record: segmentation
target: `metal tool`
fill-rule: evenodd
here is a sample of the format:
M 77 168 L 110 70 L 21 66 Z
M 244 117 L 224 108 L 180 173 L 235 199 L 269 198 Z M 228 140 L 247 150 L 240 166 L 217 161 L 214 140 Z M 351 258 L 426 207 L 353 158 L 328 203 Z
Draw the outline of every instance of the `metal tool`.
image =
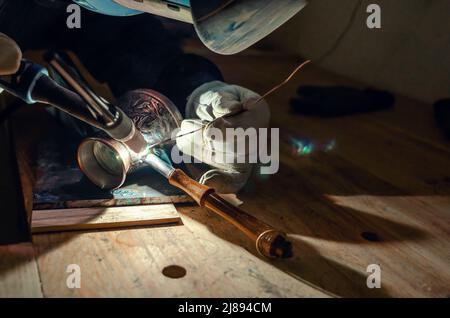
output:
M 170 184 L 182 190 L 195 200 L 198 205 L 208 209 L 236 227 L 255 243 L 256 250 L 264 257 L 273 258 L 287 258 L 292 256 L 292 245 L 286 238 L 285 234 L 231 204 L 215 192 L 215 190 L 192 179 L 183 171 L 174 167 L 162 159 L 155 153 L 155 149 L 149 148 L 147 154 L 141 158 L 140 167 L 146 166 L 155 170 L 165 177 Z M 87 138 L 80 146 L 78 152 L 78 160 L 81 168 L 92 181 L 105 187 L 113 186 L 124 182 L 127 174 L 132 166 L 132 160 L 126 147 L 118 141 L 96 138 Z
M 152 90 L 139 90 L 128 92 L 116 102 L 126 114 L 136 125 L 148 143 L 147 149 L 139 154 L 130 152 L 124 144 L 118 141 L 104 138 L 87 138 L 80 144 L 77 154 L 77 158 L 80 168 L 91 181 L 102 188 L 118 188 L 124 183 L 128 174 L 139 168 L 152 168 L 168 179 L 169 183 L 185 192 L 190 196 L 200 205 L 219 215 L 232 224 L 254 241 L 258 252 L 265 257 L 288 257 L 292 254 L 291 245 L 286 239 L 283 233 L 232 205 L 217 194 L 215 190 L 194 180 L 181 170 L 173 167 L 169 162 L 162 159 L 159 154 L 160 150 L 157 146 L 163 140 L 170 138 L 172 133 L 181 124 L 181 116 L 171 101 L 162 95 Z
M 78 94 L 60 85 L 49 77 L 47 69 L 40 65 L 27 60 L 23 59 L 17 73 L 7 76 L 0 77 L 0 87 L 29 104 L 40 103 L 49 104 L 67 113 L 72 116 L 85 122 L 105 132 L 114 139 L 122 142 L 128 146 L 131 150 L 137 153 L 142 151 L 147 147 L 147 143 L 140 132 L 135 127 L 131 119 L 127 117 L 123 111 L 113 105 L 102 102 L 97 104 L 89 103 L 89 99 L 85 100 L 82 96 L 89 97 L 89 91 L 82 87 L 80 79 L 71 76 L 63 64 L 59 61 L 62 71 L 60 74 L 68 83 L 72 83 L 80 93 Z M 96 103 L 101 99 L 94 99 Z M 74 84 L 76 81 L 79 85 Z

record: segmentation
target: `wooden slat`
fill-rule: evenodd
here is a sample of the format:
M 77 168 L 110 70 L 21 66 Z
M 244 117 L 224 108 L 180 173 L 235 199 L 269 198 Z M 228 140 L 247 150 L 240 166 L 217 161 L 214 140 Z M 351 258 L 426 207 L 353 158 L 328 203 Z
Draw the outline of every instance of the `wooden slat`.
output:
M 83 208 L 73 209 L 43 210 L 34 210 L 32 218 L 32 233 L 38 233 L 77 230 L 110 229 L 111 228 L 152 225 L 158 225 L 180 223 L 180 218 L 173 204 L 161 204 L 159 205 L 116 207 Z

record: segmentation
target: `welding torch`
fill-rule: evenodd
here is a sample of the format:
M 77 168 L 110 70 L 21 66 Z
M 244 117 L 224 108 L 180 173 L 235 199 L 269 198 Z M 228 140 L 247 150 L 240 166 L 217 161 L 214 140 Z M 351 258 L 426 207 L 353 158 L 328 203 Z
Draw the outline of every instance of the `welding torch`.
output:
M 44 67 L 38 64 L 25 59 L 21 60 L 20 66 L 17 72 L 13 74 L 5 76 L 0 76 L 0 87 L 29 104 L 40 103 L 49 104 L 84 122 L 105 132 L 112 138 L 124 143 L 131 150 L 137 154 L 145 150 L 147 146 L 146 142 L 140 131 L 136 129 L 134 124 L 130 118 L 119 108 L 109 103 L 92 92 L 78 74 L 68 66 L 58 54 L 55 53 L 47 55 L 48 62 L 71 87 L 74 91 L 67 89 L 59 84 L 49 76 L 48 70 Z

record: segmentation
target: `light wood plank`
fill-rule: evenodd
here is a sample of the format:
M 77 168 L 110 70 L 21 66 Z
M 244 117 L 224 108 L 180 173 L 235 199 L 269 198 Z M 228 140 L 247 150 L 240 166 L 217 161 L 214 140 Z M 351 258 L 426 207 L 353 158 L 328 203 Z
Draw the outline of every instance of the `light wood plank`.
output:
M 45 297 L 256 297 L 318 297 L 327 295 L 318 290 L 289 276 L 276 268 L 270 263 L 260 261 L 256 256 L 247 252 L 240 246 L 210 235 L 205 235 L 205 229 L 198 233 L 200 227 L 159 227 L 148 229 L 132 229 L 120 231 L 105 231 L 85 233 L 71 232 L 34 236 L 41 278 Z M 66 285 L 67 274 L 65 270 L 69 264 L 78 264 L 81 270 L 81 289 L 69 289 Z M 173 279 L 163 275 L 162 270 L 169 265 L 177 265 L 186 269 L 187 273 L 183 278 Z
M 78 230 L 108 229 L 122 227 L 141 226 L 171 224 L 179 224 L 181 220 L 173 204 L 162 204 L 158 205 L 115 207 L 82 208 L 74 209 L 36 210 L 33 211 L 32 222 L 32 233 L 54 232 Z
M 33 247 L 30 243 L 23 243 L 14 245 L 0 246 L 0 298 L 33 297 L 42 297 L 40 280 Z

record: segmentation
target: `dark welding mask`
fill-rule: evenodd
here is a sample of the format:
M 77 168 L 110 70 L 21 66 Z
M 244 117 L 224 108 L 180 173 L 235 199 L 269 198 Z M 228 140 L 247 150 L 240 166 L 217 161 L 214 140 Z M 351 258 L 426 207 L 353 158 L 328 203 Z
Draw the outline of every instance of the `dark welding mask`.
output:
M 237 53 L 249 47 L 275 30 L 295 15 L 307 4 L 307 0 L 169 0 L 74 0 L 77 4 L 99 13 L 118 16 L 125 16 L 139 14 L 145 12 L 194 24 L 197 34 L 205 45 L 213 51 L 222 54 L 232 54 Z

